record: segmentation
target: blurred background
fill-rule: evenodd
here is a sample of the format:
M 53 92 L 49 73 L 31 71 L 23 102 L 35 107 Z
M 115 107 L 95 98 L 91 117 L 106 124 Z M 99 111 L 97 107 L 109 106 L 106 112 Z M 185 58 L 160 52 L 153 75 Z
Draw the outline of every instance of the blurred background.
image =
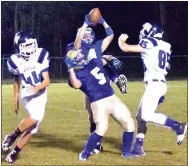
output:
M 142 63 L 139 54 L 130 55 L 122 52 L 118 47 L 117 40 L 121 33 L 127 33 L 129 36 L 128 43 L 137 45 L 139 32 L 143 24 L 148 21 L 159 21 L 162 23 L 164 31 L 164 40 L 170 42 L 172 46 L 172 52 L 171 63 L 172 67 L 166 79 L 185 79 L 188 75 L 187 69 L 188 69 L 188 7 L 188 2 L 151 2 L 141 2 L 111 1 L 97 2 L 87 1 L 83 2 L 75 1 L 50 2 L 34 1 L 15 1 L 17 2 L 3 1 L 1 4 L 1 47 L 2 83 L 7 83 L 12 81 L 12 77 L 7 68 L 6 62 L 10 54 L 14 53 L 13 42 L 14 34 L 21 30 L 27 30 L 34 34 L 37 39 L 39 47 L 46 48 L 50 53 L 50 74 L 53 82 L 57 82 L 66 81 L 67 77 L 67 70 L 63 60 L 65 52 L 65 46 L 69 43 L 74 41 L 78 28 L 82 26 L 85 15 L 89 13 L 92 8 L 98 7 L 101 11 L 103 17 L 112 28 L 115 34 L 115 38 L 105 53 L 112 54 L 124 62 L 125 68 L 122 72 L 127 76 L 129 80 L 142 80 L 143 74 Z M 97 39 L 101 39 L 105 37 L 105 32 L 103 26 L 97 25 L 94 29 Z

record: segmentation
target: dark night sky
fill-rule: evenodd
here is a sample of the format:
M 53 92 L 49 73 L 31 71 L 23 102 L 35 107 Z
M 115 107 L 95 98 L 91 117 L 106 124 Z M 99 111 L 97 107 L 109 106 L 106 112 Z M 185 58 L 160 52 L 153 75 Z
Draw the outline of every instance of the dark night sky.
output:
M 80 16 L 75 24 L 74 28 L 72 30 L 72 34 L 66 38 L 63 38 L 63 47 L 68 43 L 74 41 L 77 30 L 83 23 L 84 19 L 84 15 L 88 13 L 93 7 L 99 7 L 103 16 L 103 17 L 112 28 L 114 32 L 115 37 L 107 52 L 121 52 L 117 44 L 117 39 L 121 33 L 127 33 L 129 36 L 128 42 L 132 44 L 138 44 L 138 35 L 141 28 L 142 24 L 148 21 L 158 21 L 160 20 L 158 11 L 154 4 L 157 2 L 138 2 L 132 1 L 134 2 L 119 1 L 121 2 L 115 1 L 93 2 L 85 2 L 87 5 L 87 7 L 83 9 L 85 14 L 81 15 Z M 186 49 L 185 44 L 185 39 L 181 39 L 181 42 L 173 42 L 173 40 L 169 41 L 172 43 L 172 48 L 175 53 L 185 54 Z M 12 46 L 13 36 L 9 36 L 3 40 L 2 45 L 2 53 L 12 53 Z M 100 38 L 105 37 L 105 32 L 102 26 L 98 25 L 95 29 L 98 40 Z M 46 40 L 46 36 L 43 36 L 39 42 L 40 46 L 45 47 L 50 50 L 50 41 Z M 168 2 L 172 4 L 169 5 L 171 13 L 175 9 L 177 5 L 182 5 L 178 2 Z M 186 26 L 181 28 L 182 33 L 186 32 Z M 185 17 L 181 19 L 185 21 Z M 57 3 L 63 3 L 62 1 Z M 179 31 L 179 29 L 176 30 Z M 6 25 L 9 26 L 11 25 Z M 175 39 L 178 40 L 180 39 Z

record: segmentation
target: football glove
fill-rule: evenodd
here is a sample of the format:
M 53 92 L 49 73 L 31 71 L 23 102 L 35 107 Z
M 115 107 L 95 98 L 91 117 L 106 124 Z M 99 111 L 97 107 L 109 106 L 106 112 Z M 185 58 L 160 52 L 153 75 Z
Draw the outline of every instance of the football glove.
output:
M 91 22 L 88 14 L 87 16 L 86 14 L 85 19 L 84 23 L 85 23 L 89 26 L 91 26 L 95 24 Z
M 109 63 L 110 67 L 117 71 L 121 71 L 124 67 L 123 61 L 122 63 L 119 59 L 115 58 L 112 58 L 111 62 L 110 60 Z

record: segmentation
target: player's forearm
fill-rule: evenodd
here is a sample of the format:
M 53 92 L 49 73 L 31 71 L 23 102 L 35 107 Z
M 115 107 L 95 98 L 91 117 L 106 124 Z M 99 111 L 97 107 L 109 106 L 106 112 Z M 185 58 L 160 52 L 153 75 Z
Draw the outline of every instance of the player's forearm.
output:
M 80 28 L 76 38 L 74 42 L 74 47 L 75 49 L 79 49 L 81 46 L 81 40 L 83 39 L 84 35 L 84 33 L 86 29 L 88 26 L 88 24 L 84 23 L 82 27 Z
M 36 89 L 39 91 L 44 89 L 50 85 L 50 79 L 44 79 L 40 85 L 36 86 Z
M 20 85 L 20 81 L 19 76 L 15 76 L 14 87 L 14 110 L 19 110 L 19 97 Z
M 103 26 L 104 26 L 106 34 L 107 35 L 105 39 L 104 39 L 101 48 L 102 46 L 101 50 L 102 48 L 102 52 L 103 52 L 107 49 L 109 45 L 112 41 L 114 37 L 114 35 L 113 31 L 110 26 L 106 23 L 106 22 L 102 17 L 102 20 L 101 21 Z
M 75 74 L 74 69 L 73 68 L 69 70 L 69 77 L 71 85 L 75 88 L 80 88 L 81 87 L 81 83 L 77 78 Z
M 119 46 L 122 51 L 126 52 L 130 52 L 128 48 L 129 45 L 123 41 L 121 40 L 119 40 L 118 43 Z

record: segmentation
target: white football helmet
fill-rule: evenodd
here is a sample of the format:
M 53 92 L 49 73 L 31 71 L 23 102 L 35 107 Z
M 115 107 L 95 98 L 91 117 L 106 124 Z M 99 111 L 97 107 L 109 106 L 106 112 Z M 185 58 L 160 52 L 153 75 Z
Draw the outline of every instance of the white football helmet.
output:
M 144 23 L 140 32 L 139 39 L 140 40 L 144 37 L 151 37 L 155 38 L 162 39 L 162 38 L 164 31 L 163 32 L 161 24 L 153 23 L 146 22 L 145 25 Z
M 20 55 L 24 57 L 24 58 L 28 58 L 32 55 L 35 54 L 38 47 L 37 41 L 33 36 L 32 34 L 27 32 L 21 31 L 19 32 L 17 32 L 14 37 L 14 44 L 16 49 L 19 50 Z

